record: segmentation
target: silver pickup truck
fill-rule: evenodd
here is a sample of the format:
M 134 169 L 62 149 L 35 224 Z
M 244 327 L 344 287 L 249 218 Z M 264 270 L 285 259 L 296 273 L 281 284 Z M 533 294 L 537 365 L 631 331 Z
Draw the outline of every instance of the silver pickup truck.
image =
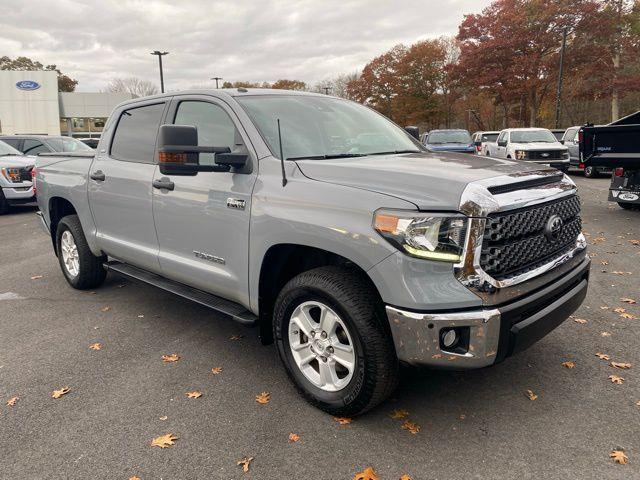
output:
M 366 411 L 386 398 L 396 385 L 399 362 L 438 368 L 466 369 L 490 366 L 531 345 L 564 321 L 579 306 L 586 295 L 590 263 L 581 229 L 580 204 L 574 183 L 560 171 L 534 164 L 452 153 L 428 153 L 410 134 L 370 108 L 342 99 L 301 92 L 239 89 L 174 93 L 129 101 L 118 106 L 107 122 L 95 154 L 40 155 L 37 164 L 38 200 L 42 219 L 67 282 L 76 289 L 94 289 L 102 283 L 109 269 L 201 303 L 243 324 L 256 325 L 263 343 L 275 343 L 291 380 L 311 403 L 332 414 L 353 415 Z

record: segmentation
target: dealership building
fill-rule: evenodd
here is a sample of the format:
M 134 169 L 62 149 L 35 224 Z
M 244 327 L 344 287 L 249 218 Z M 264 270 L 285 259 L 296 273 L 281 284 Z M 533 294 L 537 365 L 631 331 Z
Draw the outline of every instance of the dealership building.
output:
M 129 93 L 118 93 L 58 92 L 57 72 L 53 71 L 0 71 L 0 134 L 8 135 L 15 134 L 65 135 L 77 137 L 99 137 L 107 118 L 115 106 L 133 97 Z

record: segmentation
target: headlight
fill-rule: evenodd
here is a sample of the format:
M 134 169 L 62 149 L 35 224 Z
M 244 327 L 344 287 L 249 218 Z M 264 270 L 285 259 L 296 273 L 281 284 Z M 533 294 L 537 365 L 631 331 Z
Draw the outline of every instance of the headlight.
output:
M 463 253 L 468 221 L 466 216 L 456 216 L 433 213 L 386 211 L 378 211 L 374 217 L 374 229 L 393 245 L 410 255 L 418 258 L 455 263 L 459 262 Z
M 527 158 L 527 152 L 523 150 L 515 150 L 516 158 L 522 160 Z
M 9 182 L 16 183 L 20 183 L 22 182 L 21 178 L 20 169 L 18 168 L 2 168 L 1 170 L 2 174 Z
M 569 152 L 564 152 L 562 155 L 564 159 L 570 158 Z

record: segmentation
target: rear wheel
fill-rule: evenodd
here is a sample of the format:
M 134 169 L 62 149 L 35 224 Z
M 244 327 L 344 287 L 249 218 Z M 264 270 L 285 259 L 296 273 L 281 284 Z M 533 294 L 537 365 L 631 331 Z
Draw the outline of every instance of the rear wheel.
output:
M 357 272 L 350 268 L 331 266 L 319 268 L 300 274 L 285 285 L 278 297 L 274 310 L 274 334 L 280 356 L 290 377 L 307 400 L 319 408 L 334 415 L 355 415 L 371 409 L 388 397 L 396 386 L 398 364 L 390 334 L 384 329 L 384 319 L 378 300 L 369 283 Z
M 70 286 L 81 290 L 94 288 L 102 284 L 106 277 L 106 271 L 103 265 L 106 260 L 106 256 L 95 256 L 90 250 L 77 215 L 70 215 L 63 218 L 58 224 L 56 232 L 56 244 L 59 262 L 63 273 Z
M 599 176 L 599 175 L 596 168 L 589 166 L 588 166 L 584 168 L 584 176 L 588 178 L 595 178 Z

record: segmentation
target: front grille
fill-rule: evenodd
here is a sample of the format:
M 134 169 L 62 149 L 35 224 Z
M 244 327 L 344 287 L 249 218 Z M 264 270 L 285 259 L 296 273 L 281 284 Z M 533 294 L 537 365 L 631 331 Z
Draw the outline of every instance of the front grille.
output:
M 563 159 L 563 151 L 559 150 L 550 150 L 546 151 L 529 151 L 527 158 L 531 160 L 558 160 Z
M 580 202 L 576 195 L 561 200 L 545 203 L 514 211 L 491 214 L 487 217 L 480 261 L 481 268 L 496 280 L 503 280 L 532 270 L 560 256 L 573 248 L 581 231 Z M 547 224 L 551 215 L 558 215 L 562 220 L 562 226 L 555 236 L 547 236 Z

